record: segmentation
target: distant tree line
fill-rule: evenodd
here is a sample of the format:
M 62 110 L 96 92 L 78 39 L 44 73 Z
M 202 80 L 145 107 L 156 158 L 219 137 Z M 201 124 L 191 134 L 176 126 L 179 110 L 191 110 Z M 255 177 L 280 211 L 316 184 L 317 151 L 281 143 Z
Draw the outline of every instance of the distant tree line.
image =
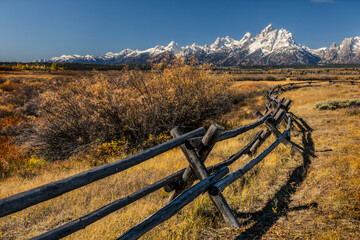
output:
M 134 70 L 151 70 L 151 64 L 144 64 L 140 65 L 134 64 L 100 64 L 78 63 L 40 63 L 4 62 L 0 62 L 0 70 L 4 71 L 23 70 L 97 70 L 101 71 L 114 70 L 122 70 L 127 65 L 127 69 Z M 323 69 L 330 68 L 343 68 L 348 70 L 359 69 L 360 65 L 358 64 L 333 64 L 329 65 L 294 65 L 278 66 L 274 65 L 270 66 L 266 65 L 250 66 L 214 66 L 212 69 L 216 71 L 228 71 L 251 70 L 257 70 L 270 71 L 276 69 L 310 69 L 319 68 Z
M 97 70 L 101 71 L 112 70 L 122 70 L 126 65 L 128 69 L 135 70 L 147 70 L 151 69 L 150 65 L 139 65 L 131 64 L 127 65 L 123 64 L 97 64 L 75 63 L 32 63 L 10 62 L 0 62 L 0 70 L 4 71 L 29 70 Z

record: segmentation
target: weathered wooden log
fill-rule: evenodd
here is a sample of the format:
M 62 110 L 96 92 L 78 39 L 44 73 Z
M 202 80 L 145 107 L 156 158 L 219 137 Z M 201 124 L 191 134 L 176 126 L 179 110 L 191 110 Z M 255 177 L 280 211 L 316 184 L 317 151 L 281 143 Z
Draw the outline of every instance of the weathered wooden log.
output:
M 289 135 L 290 137 L 290 133 L 292 125 L 292 117 L 289 115 L 287 115 L 287 130 L 289 131 Z M 289 139 L 290 141 L 290 138 Z
M 231 156 L 230 158 L 223 162 L 217 164 L 213 166 L 208 167 L 207 169 L 210 173 L 214 171 L 216 171 L 220 168 L 224 166 L 228 166 L 232 164 L 243 155 L 249 153 L 250 151 L 250 149 L 258 138 L 262 135 L 263 131 L 264 130 L 260 130 L 249 143 L 245 146 L 238 152 Z
M 272 95 L 267 95 L 267 98 L 269 101 L 277 103 L 278 99 L 277 101 L 277 94 L 274 98 Z
M 207 171 L 210 173 L 217 171 L 223 167 L 228 166 L 232 164 L 243 155 L 250 152 L 250 148 L 254 145 L 255 142 L 260 136 L 263 132 L 263 130 L 260 130 L 247 145 L 242 148 L 241 150 L 230 157 L 226 160 L 212 166 L 207 167 Z M 178 171 L 175 180 L 171 183 L 177 183 L 181 181 L 180 185 L 181 185 L 185 183 L 182 179 L 183 174 L 185 170 L 186 169 L 181 169 L 183 170 Z M 164 187 L 164 191 L 170 192 L 174 190 L 175 188 L 179 187 L 179 185 L 175 186 L 174 186 L 170 184 Z M 196 180 L 195 178 L 194 181 Z
M 255 128 L 260 125 L 264 123 L 266 119 L 268 119 L 271 114 L 272 113 L 267 113 L 267 114 L 262 117 L 262 118 L 255 122 L 238 128 L 231 130 L 226 131 L 219 137 L 218 141 L 222 141 L 227 139 L 235 137 L 243 133 Z
M 207 171 L 210 173 L 217 171 L 223 167 L 228 166 L 229 166 L 232 164 L 243 155 L 249 152 L 251 147 L 261 134 L 262 134 L 263 130 L 260 130 L 249 143 L 245 146 L 238 152 L 233 155 L 226 160 L 215 165 L 208 167 L 207 166 Z M 184 168 L 182 171 L 185 170 Z
M 190 144 L 193 148 L 197 149 L 201 144 L 202 137 L 195 137 L 197 138 L 193 138 L 188 140 L 188 144 Z
M 9 197 L 0 200 L 0 217 L 2 217 L 21 210 L 31 206 L 58 196 L 75 189 L 122 171 L 145 161 L 169 150 L 179 146 L 191 138 L 204 135 L 206 129 L 200 128 L 159 145 L 118 161 L 83 172 L 70 177 L 35 188 Z
M 289 99 L 286 100 L 286 102 L 284 98 L 282 98 L 280 102 L 279 100 L 277 104 L 276 112 L 279 111 L 280 107 L 281 108 L 287 111 L 289 110 L 289 105 L 290 105 L 292 101 Z
M 255 153 L 256 151 L 262 144 L 270 135 L 270 131 L 266 130 L 261 130 L 261 133 L 258 138 L 250 148 L 249 150 L 249 154 L 251 155 Z
M 278 138 L 281 134 L 281 133 L 276 127 L 274 124 L 267 122 L 266 121 L 266 125 L 270 131 L 271 132 Z
M 274 118 L 276 122 L 277 120 L 277 124 L 279 124 L 285 116 L 288 111 L 291 108 L 289 107 L 292 102 L 290 99 L 286 99 L 288 100 L 284 101 L 283 105 L 282 103 L 280 107 L 285 111 L 285 115 L 283 112 L 281 113 L 278 112 L 277 114 L 279 114 L 279 116 L 275 116 Z
M 291 83 L 287 83 L 287 84 L 280 85 L 283 87 L 290 85 L 291 85 Z
M 278 107 L 278 103 L 276 99 L 274 100 L 272 99 L 270 100 L 270 104 L 273 108 L 277 109 Z
M 196 151 L 189 145 L 184 144 L 180 146 L 189 163 L 191 167 L 198 179 L 202 180 L 206 178 L 210 175 L 205 166 L 200 160 L 198 155 Z M 232 212 L 230 208 L 222 195 L 220 194 L 216 196 L 209 195 L 212 201 L 222 215 L 227 225 L 231 227 L 240 227 L 240 225 L 235 217 Z M 175 128 L 170 132 L 174 136 L 180 136 L 182 133 L 180 128 Z M 215 139 L 210 142 L 216 142 L 216 139 Z M 216 135 L 212 135 L 215 137 L 216 138 Z
M 298 145 L 292 142 L 291 143 L 290 136 L 290 131 L 292 124 L 292 118 L 288 119 L 287 131 L 288 129 L 289 133 L 284 139 L 283 137 L 282 143 L 286 146 L 291 147 L 296 151 L 300 152 L 299 147 Z M 274 136 L 278 138 L 279 137 L 281 136 L 281 132 L 274 126 L 272 124 L 266 123 L 267 127 L 270 129 Z
M 240 151 L 234 154 L 226 160 L 224 161 L 211 166 L 207 167 L 207 170 L 209 173 L 213 173 L 221 169 L 222 167 L 229 166 L 232 164 L 243 155 L 249 152 L 251 147 L 253 146 L 255 142 L 260 136 L 263 132 L 263 130 L 260 130 L 247 145 L 243 147 Z M 177 182 L 181 181 L 181 185 L 185 183 L 182 179 L 183 173 L 185 172 L 186 168 L 184 168 L 176 173 L 176 175 L 174 178 L 173 182 L 165 186 L 164 189 L 166 192 L 170 192 L 174 190 L 176 188 L 180 186 L 178 185 L 175 186 L 170 184 L 179 183 Z M 194 182 L 196 179 L 196 177 L 194 177 Z
M 131 194 L 119 199 L 96 210 L 78 219 L 72 221 L 54 229 L 31 239 L 32 240 L 44 240 L 59 239 L 69 235 L 79 230 L 83 229 L 87 226 L 112 213 L 155 191 L 168 184 L 178 178 L 182 175 L 185 169 L 183 169 L 175 173 L 141 189 Z
M 275 115 L 273 119 L 274 119 L 274 123 L 276 127 L 277 126 L 281 120 L 282 120 L 286 113 L 286 110 L 282 109 L 280 109 Z
M 221 136 L 218 138 L 217 142 L 223 141 L 237 136 L 250 130 L 251 130 L 264 123 L 266 119 L 270 117 L 271 115 L 271 109 L 270 112 L 267 113 L 263 115 L 263 117 L 257 121 L 244 126 L 223 132 Z M 200 146 L 202 137 L 195 137 L 197 138 L 192 138 L 188 141 L 191 146 L 195 148 L 197 148 Z
M 157 212 L 139 224 L 130 229 L 122 235 L 119 239 L 124 240 L 137 239 L 143 235 L 147 232 L 168 219 L 174 215 L 179 211 L 185 206 L 191 202 L 204 192 L 212 185 L 228 173 L 229 171 L 226 166 L 217 172 L 201 181 L 188 190 L 184 192 L 179 197 L 169 204 L 165 206 Z
M 273 116 L 269 117 L 265 122 L 266 125 L 277 126 L 282 119 L 285 116 L 290 104 L 291 104 L 291 100 L 289 99 L 286 100 L 283 98 L 278 101 L 278 106 L 276 111 Z M 251 147 L 249 153 L 253 155 L 256 151 L 266 139 L 270 136 L 271 132 L 267 130 L 265 130 L 254 143 Z M 284 102 L 284 104 L 281 103 Z
M 282 119 L 285 116 L 286 110 L 282 108 L 279 108 L 277 112 L 275 112 L 274 116 L 273 116 L 269 118 L 265 121 L 265 124 L 271 124 L 275 126 L 279 125 L 278 124 Z
M 259 137 L 263 132 L 263 130 L 260 130 L 247 145 L 243 147 L 240 151 L 234 154 L 226 160 L 224 161 L 211 166 L 207 167 L 207 170 L 210 174 L 219 170 L 223 167 L 228 166 L 232 164 L 243 155 L 249 152 L 254 143 Z M 182 177 L 186 169 L 184 168 L 176 173 L 176 177 L 174 177 L 175 180 L 170 184 L 176 183 L 181 180 L 183 182 L 180 184 L 184 184 Z M 171 191 L 180 186 L 174 186 L 169 184 L 164 187 L 165 192 L 171 192 Z M 194 181 L 196 180 L 195 178 Z
M 199 156 L 201 162 L 204 162 L 209 153 L 215 144 L 219 136 L 220 136 L 224 129 L 222 126 L 216 124 L 212 124 L 207 131 L 202 139 L 196 154 Z M 192 186 L 195 180 L 197 179 L 192 170 L 190 164 L 186 169 L 181 179 L 181 183 L 176 184 L 174 191 L 168 199 L 167 203 L 169 203 L 182 192 L 186 189 Z M 182 133 L 181 129 L 178 126 L 171 131 L 172 136 L 175 137 L 179 136 L 179 133 Z M 171 189 L 171 186 L 167 186 L 165 190 Z M 183 149 L 183 145 L 181 148 Z
M 267 114 L 268 112 L 272 112 L 272 109 L 271 109 L 269 104 L 266 103 L 265 105 L 266 109 L 264 111 L 263 115 Z
M 258 118 L 262 118 L 263 116 L 263 114 L 262 114 L 258 111 L 253 115 Z
M 265 150 L 262 152 L 256 157 L 251 160 L 240 168 L 234 172 L 228 175 L 221 180 L 210 187 L 209 192 L 210 194 L 215 196 L 221 193 L 224 189 L 235 181 L 240 178 L 262 160 L 279 145 L 283 138 L 287 135 L 288 135 L 289 130 L 285 130 L 279 138 Z
M 207 157 L 215 144 L 224 131 L 224 127 L 223 127 L 220 125 L 216 124 L 212 124 L 202 139 L 201 145 L 200 145 L 196 151 L 199 158 L 201 162 L 204 162 Z
M 291 99 L 287 99 L 284 103 L 283 106 L 286 111 L 287 109 L 290 105 L 292 101 Z

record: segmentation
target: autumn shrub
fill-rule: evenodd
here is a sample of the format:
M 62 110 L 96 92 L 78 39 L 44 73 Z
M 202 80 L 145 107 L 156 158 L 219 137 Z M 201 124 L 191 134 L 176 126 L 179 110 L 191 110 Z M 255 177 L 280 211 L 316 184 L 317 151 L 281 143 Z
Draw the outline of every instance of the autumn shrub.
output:
M 11 105 L 5 106 L 0 105 L 0 118 L 8 117 L 9 116 L 13 115 L 13 111 L 12 110 Z
M 0 85 L 0 89 L 4 90 L 5 91 L 9 91 L 9 92 L 17 90 L 20 86 L 19 84 L 14 82 L 8 81 L 5 82 L 1 84 Z
M 4 89 L 8 89 L 6 90 L 0 91 L 0 105 L 7 106 L 12 105 L 14 109 L 15 108 L 24 106 L 27 102 L 37 97 L 39 93 L 40 92 L 39 87 L 34 84 L 24 83 L 19 84 L 17 83 L 13 83 L 17 86 L 10 89 L 12 89 L 13 90 L 9 90 L 11 85 L 5 85 Z M 3 83 L 6 84 L 7 82 Z
M 74 154 L 116 139 L 124 139 L 129 146 L 143 148 L 149 146 L 149 136 L 158 136 L 165 131 L 169 130 L 177 125 L 183 125 L 191 129 L 199 126 L 206 119 L 222 114 L 230 109 L 232 95 L 225 80 L 214 76 L 208 65 L 195 66 L 184 62 L 179 59 L 175 59 L 169 63 L 162 62 L 153 66 L 152 70 L 148 71 L 131 70 L 125 69 L 119 72 L 110 72 L 98 73 L 93 76 L 61 86 L 57 91 L 48 91 L 40 94 L 39 99 L 40 104 L 39 109 L 40 120 L 24 138 L 29 148 L 33 150 L 39 155 L 51 159 L 66 158 Z
M 24 164 L 26 160 L 26 158 L 24 154 L 19 147 L 14 144 L 14 140 L 13 137 L 1 136 L 0 137 L 0 178 L 3 178 L 8 176 L 14 171 L 19 168 L 21 168 Z

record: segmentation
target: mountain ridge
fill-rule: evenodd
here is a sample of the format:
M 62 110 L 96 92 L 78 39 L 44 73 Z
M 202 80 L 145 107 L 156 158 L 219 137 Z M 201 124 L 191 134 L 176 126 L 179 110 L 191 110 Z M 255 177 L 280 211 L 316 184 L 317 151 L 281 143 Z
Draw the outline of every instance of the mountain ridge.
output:
M 236 40 L 228 36 L 216 39 L 214 43 L 201 46 L 195 43 L 185 46 L 181 46 L 173 41 L 166 46 L 158 45 L 152 48 L 141 50 L 124 49 L 118 53 L 109 52 L 102 56 L 88 55 L 83 56 L 75 54 L 73 55 L 64 55 L 47 59 L 38 59 L 33 62 L 83 63 L 104 64 L 146 64 L 149 59 L 156 58 L 161 59 L 167 53 L 173 56 L 179 56 L 185 59 L 194 56 L 198 59 L 200 63 L 214 63 L 215 65 L 226 66 L 243 65 L 241 66 L 262 65 L 292 65 L 301 64 L 305 65 L 314 64 L 355 64 L 360 63 L 360 37 L 345 38 L 341 44 L 334 43 L 329 47 L 314 49 L 296 43 L 292 33 L 283 28 L 279 29 L 274 29 L 273 25 L 270 24 L 254 37 L 248 31 L 240 40 Z

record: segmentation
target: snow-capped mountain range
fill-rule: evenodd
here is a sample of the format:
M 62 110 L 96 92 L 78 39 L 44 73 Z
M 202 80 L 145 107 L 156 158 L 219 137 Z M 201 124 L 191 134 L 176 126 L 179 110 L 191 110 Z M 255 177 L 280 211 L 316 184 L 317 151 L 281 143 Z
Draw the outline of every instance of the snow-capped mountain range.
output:
M 246 33 L 241 40 L 236 40 L 228 36 L 223 38 L 217 38 L 213 44 L 201 46 L 195 43 L 189 46 L 183 47 L 172 41 L 166 46 L 159 45 L 145 50 L 136 50 L 126 49 L 118 53 L 107 52 L 104 56 L 85 55 L 87 56 L 73 55 L 64 55 L 47 59 L 34 60 L 36 62 L 81 63 L 106 64 L 146 64 L 149 59 L 154 58 L 162 58 L 167 53 L 174 56 L 180 56 L 186 59 L 194 55 L 201 63 L 210 62 L 220 66 L 248 65 L 283 65 L 306 64 L 360 64 L 360 37 L 347 38 L 339 45 L 335 43 L 327 48 L 311 49 L 296 43 L 292 34 L 285 29 L 276 29 L 270 24 L 258 34 L 254 38 L 250 33 Z

